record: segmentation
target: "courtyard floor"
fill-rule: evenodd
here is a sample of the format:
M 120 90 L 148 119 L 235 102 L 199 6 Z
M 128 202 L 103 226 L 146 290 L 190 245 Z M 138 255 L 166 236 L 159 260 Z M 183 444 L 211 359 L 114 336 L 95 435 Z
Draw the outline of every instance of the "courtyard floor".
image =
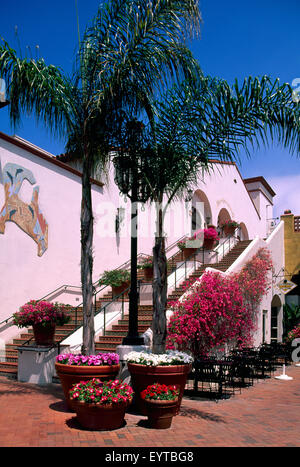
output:
M 65 404 L 61 387 L 57 384 L 41 387 L 0 377 L 0 447 L 98 447 L 115 448 L 148 447 L 160 449 L 164 447 L 174 448 L 179 447 L 189 449 L 200 447 L 300 447 L 300 367 L 288 366 L 286 373 L 294 379 L 290 381 L 280 381 L 273 377 L 282 373 L 279 369 L 272 378 L 257 382 L 252 387 L 243 389 L 241 393 L 217 402 L 204 399 L 195 400 L 184 398 L 180 414 L 174 418 L 171 428 L 166 430 L 154 430 L 147 428 L 146 417 L 127 412 L 124 426 L 116 431 L 106 432 L 94 432 L 81 429 L 77 422 L 76 414 L 69 412 Z

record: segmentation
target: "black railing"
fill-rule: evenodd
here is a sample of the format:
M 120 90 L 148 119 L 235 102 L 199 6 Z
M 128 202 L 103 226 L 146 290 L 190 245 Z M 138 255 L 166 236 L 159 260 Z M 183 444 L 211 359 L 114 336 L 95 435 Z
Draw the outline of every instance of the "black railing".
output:
M 188 263 L 194 262 L 194 271 L 198 270 L 195 265 L 200 266 L 205 264 L 205 255 L 208 254 L 217 256 L 217 261 L 214 263 L 207 263 L 207 265 L 219 263 L 231 250 L 236 244 L 237 239 L 233 236 L 225 238 L 224 242 L 218 244 L 215 249 L 209 250 L 205 249 L 203 246 L 199 248 L 189 256 L 181 261 L 179 266 L 172 267 L 172 262 L 178 254 L 178 252 L 169 259 L 168 263 L 170 262 L 171 270 L 170 268 L 171 274 L 175 271 L 174 283 L 174 287 L 176 290 L 176 286 L 179 280 L 183 282 L 187 279 L 188 275 L 192 273 L 188 267 Z M 182 274 L 179 278 L 177 275 L 177 271 L 182 270 L 182 267 L 184 267 L 184 276 L 182 279 Z M 219 250 L 221 246 L 221 252 Z M 177 260 L 176 264 L 179 262 Z

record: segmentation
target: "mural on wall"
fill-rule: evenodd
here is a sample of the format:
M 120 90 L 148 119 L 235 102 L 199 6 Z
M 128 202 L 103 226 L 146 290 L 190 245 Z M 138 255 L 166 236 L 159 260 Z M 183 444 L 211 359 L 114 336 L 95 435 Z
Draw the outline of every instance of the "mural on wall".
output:
M 5 223 L 9 221 L 14 222 L 36 242 L 38 246 L 38 256 L 42 256 L 48 247 L 48 225 L 40 211 L 38 203 L 39 190 L 38 186 L 33 188 L 32 200 L 30 204 L 23 202 L 18 195 L 23 182 L 26 179 L 32 185 L 37 183 L 31 171 L 19 165 L 11 163 L 7 163 L 4 168 L 2 174 L 2 182 L 4 186 L 5 198 L 5 202 L 0 212 L 0 233 L 5 234 Z

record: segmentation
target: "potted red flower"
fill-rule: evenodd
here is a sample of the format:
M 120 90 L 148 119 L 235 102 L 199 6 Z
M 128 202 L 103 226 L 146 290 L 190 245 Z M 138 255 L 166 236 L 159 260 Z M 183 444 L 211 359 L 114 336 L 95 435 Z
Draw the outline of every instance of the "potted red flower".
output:
M 147 281 L 152 281 L 153 279 L 153 258 L 150 256 L 147 257 L 142 259 L 139 265 L 138 264 L 138 269 L 142 270 L 144 274 L 144 280 Z
M 233 235 L 236 229 L 240 227 L 239 223 L 234 220 L 228 219 L 230 220 L 223 221 L 221 225 L 221 227 L 223 230 L 225 236 Z
M 70 307 L 70 305 L 66 305 L 55 302 L 55 303 L 44 301 L 31 300 L 22 306 L 13 316 L 13 323 L 20 328 L 26 328 L 32 326 L 36 345 L 45 346 L 53 345 L 56 325 L 62 326 L 70 321 L 70 315 L 67 314 L 67 311 Z
M 112 430 L 120 428 L 123 424 L 126 410 L 132 399 L 133 395 L 133 391 L 131 387 L 125 383 L 119 380 L 112 380 L 104 382 L 97 378 L 86 381 L 82 381 L 73 385 L 69 393 L 72 404 L 77 415 L 78 420 L 81 426 L 87 429 L 100 431 L 105 430 Z
M 170 428 L 172 421 L 177 412 L 177 407 L 180 390 L 174 385 L 168 385 L 156 383 L 149 386 L 141 392 L 141 399 L 144 401 L 150 427 L 158 429 L 165 429 Z
M 119 355 L 115 353 L 99 353 L 95 355 L 89 355 L 87 356 L 79 354 L 78 355 L 70 353 L 71 354 L 61 354 L 56 357 L 55 367 L 58 378 L 59 377 L 64 393 L 66 402 L 70 410 L 73 410 L 72 402 L 69 396 L 69 392 L 73 384 L 89 380 L 93 378 L 97 378 L 103 381 L 111 380 L 117 377 L 120 370 Z

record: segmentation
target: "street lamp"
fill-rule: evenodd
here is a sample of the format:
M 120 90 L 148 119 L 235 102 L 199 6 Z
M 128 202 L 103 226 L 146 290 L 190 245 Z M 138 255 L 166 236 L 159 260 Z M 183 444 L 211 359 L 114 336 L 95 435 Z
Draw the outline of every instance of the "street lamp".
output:
M 142 134 L 144 126 L 141 122 L 135 120 L 128 123 L 126 128 L 127 134 L 126 142 L 127 144 L 127 151 L 122 151 L 114 157 L 115 173 L 115 181 L 122 193 L 127 195 L 131 201 L 131 282 L 129 296 L 129 321 L 128 334 L 123 340 L 122 344 L 131 346 L 144 345 L 144 338 L 138 334 L 138 312 L 139 290 L 137 278 L 137 253 L 138 211 L 138 202 L 144 203 L 149 199 L 150 195 L 149 189 L 142 181 L 143 166 L 142 147 Z

